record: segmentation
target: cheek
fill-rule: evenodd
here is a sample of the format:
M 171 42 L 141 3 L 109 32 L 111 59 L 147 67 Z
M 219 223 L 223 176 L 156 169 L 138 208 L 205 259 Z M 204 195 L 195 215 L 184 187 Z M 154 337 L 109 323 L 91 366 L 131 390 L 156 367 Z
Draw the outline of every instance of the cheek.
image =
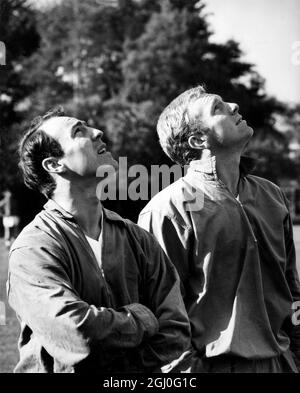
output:
M 71 150 L 70 150 L 66 156 L 67 163 L 70 167 L 72 169 L 78 172 L 79 172 L 87 166 L 89 165 L 89 155 L 84 152 L 86 151 L 75 149 Z
M 220 123 L 220 128 L 222 131 L 224 135 L 224 137 L 227 137 L 231 135 L 233 136 L 234 135 L 237 128 L 233 120 L 229 118 L 225 118 L 227 119 L 223 119 Z
M 226 119 L 220 118 L 218 119 L 216 119 L 216 120 L 213 127 L 214 133 L 218 139 L 222 139 L 226 136 L 229 126 L 228 121 L 227 123 Z
M 230 143 L 231 140 L 235 139 L 237 133 L 235 124 L 229 119 L 227 118 L 219 118 L 215 123 L 213 128 L 214 134 L 213 132 L 214 138 L 218 143 L 223 144 Z

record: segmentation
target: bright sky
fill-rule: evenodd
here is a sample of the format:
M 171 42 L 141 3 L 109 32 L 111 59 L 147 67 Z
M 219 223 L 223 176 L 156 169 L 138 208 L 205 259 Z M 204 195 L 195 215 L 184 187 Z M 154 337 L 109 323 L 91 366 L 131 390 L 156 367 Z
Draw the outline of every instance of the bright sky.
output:
M 208 17 L 212 30 L 216 33 L 213 38 L 216 42 L 223 42 L 232 37 L 241 44 L 241 48 L 245 54 L 245 60 L 257 65 L 256 69 L 266 80 L 266 87 L 267 93 L 273 95 L 282 101 L 300 103 L 300 65 L 293 64 L 292 59 L 293 53 L 300 64 L 300 0 L 205 0 L 207 6 L 205 11 L 214 14 Z M 291 50 L 293 43 L 298 49 Z
M 223 42 L 231 38 L 239 42 L 247 60 L 257 66 L 257 70 L 266 80 L 266 87 L 267 93 L 273 95 L 282 101 L 300 103 L 300 0 L 204 0 L 207 5 L 206 12 L 214 14 L 208 17 L 212 28 L 215 33 L 213 39 L 218 42 Z M 40 4 L 59 0 L 30 0 L 35 4 Z M 292 63 L 293 52 L 297 60 L 298 65 Z M 292 49 L 293 44 L 299 49 Z

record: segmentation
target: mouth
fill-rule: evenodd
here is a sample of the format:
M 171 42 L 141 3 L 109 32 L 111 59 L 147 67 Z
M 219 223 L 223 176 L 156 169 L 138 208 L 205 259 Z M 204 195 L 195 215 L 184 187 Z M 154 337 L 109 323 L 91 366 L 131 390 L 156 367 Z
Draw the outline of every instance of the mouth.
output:
M 244 121 L 242 117 L 240 117 L 236 123 L 236 125 L 238 125 L 243 121 Z
M 103 145 L 98 149 L 97 154 L 99 154 L 100 155 L 105 153 L 106 151 L 106 145 L 103 146 Z

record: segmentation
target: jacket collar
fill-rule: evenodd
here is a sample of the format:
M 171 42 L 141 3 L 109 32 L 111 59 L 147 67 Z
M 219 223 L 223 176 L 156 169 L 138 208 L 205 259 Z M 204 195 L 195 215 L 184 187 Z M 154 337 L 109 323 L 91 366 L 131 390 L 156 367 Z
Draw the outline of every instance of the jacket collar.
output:
M 64 218 L 68 220 L 75 221 L 74 216 L 70 213 L 65 210 L 53 200 L 51 199 L 50 198 L 44 206 L 44 209 L 50 211 L 52 211 L 59 215 L 59 216 Z
M 209 177 L 213 178 L 214 180 L 218 180 L 218 177 L 216 167 L 216 158 L 217 157 L 213 156 L 212 157 L 202 160 L 195 160 L 191 162 L 189 167 L 188 172 L 199 172 L 206 175 Z M 245 176 L 251 172 L 254 169 L 256 162 L 254 159 L 248 156 L 242 156 L 240 162 L 240 170 L 241 176 Z
M 71 221 L 76 222 L 76 221 L 73 215 L 65 210 L 53 200 L 51 199 L 50 198 L 44 206 L 44 209 L 49 211 L 49 210 L 54 212 L 59 215 L 59 216 Z M 125 220 L 120 216 L 116 213 L 102 207 L 102 211 L 103 213 L 104 219 L 107 219 L 109 221 L 125 222 Z

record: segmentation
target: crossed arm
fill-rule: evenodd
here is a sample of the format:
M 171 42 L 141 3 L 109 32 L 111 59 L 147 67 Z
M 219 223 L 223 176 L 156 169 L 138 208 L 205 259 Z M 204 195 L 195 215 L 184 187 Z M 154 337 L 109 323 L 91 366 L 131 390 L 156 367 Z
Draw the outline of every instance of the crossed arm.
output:
M 144 340 L 156 334 L 158 330 L 158 321 L 152 312 L 146 307 L 141 304 L 133 303 L 116 310 L 109 308 L 95 306 L 87 303 L 81 299 L 71 283 L 65 266 L 55 251 L 38 245 L 14 249 L 10 256 L 10 264 L 8 282 L 8 301 L 24 323 L 26 323 L 38 338 L 41 344 L 52 357 L 67 365 L 73 366 L 89 356 L 90 352 L 108 349 L 128 349 L 136 347 Z

